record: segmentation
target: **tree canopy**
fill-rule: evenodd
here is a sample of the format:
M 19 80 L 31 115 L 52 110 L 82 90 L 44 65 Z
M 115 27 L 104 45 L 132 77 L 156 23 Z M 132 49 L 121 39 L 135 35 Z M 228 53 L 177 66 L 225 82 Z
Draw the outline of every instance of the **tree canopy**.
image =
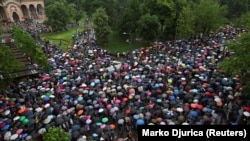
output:
M 101 45 L 107 42 L 107 36 L 110 32 L 110 27 L 108 23 L 109 23 L 109 18 L 104 8 L 100 7 L 100 9 L 99 7 L 93 15 L 92 18 L 94 25 L 95 35 L 97 39 L 97 43 L 100 45 Z
M 243 89 L 243 94 L 245 94 L 249 95 L 250 87 L 250 63 L 250 33 L 248 32 L 240 34 L 234 41 L 231 41 L 227 43 L 228 49 L 231 53 L 232 55 L 228 58 L 224 59 L 222 63 L 220 63 L 219 67 L 223 69 L 232 76 L 237 75 L 241 76 L 242 79 L 241 80 L 245 87 Z
M 62 129 L 57 127 L 50 127 L 47 132 L 45 132 L 41 135 L 43 135 L 43 141 L 69 141 L 70 139 L 70 137 L 68 133 Z
M 50 70 L 50 66 L 48 62 L 47 57 L 42 50 L 40 46 L 37 45 L 35 40 L 32 38 L 30 34 L 25 31 L 21 29 L 17 26 L 13 26 L 13 30 L 14 42 L 16 46 L 21 48 L 21 50 L 29 56 L 46 71 Z

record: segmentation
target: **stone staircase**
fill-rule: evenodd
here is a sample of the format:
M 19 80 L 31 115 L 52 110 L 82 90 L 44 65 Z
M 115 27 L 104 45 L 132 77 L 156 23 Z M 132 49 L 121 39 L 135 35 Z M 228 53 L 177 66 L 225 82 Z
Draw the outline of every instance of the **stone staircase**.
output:
M 12 77 L 17 78 L 28 76 L 35 75 L 41 73 L 42 70 L 37 68 L 34 63 L 33 63 L 29 60 L 27 55 L 24 54 L 20 48 L 14 45 L 14 43 L 8 43 L 5 45 L 8 45 L 12 50 L 12 52 L 14 56 L 17 60 L 18 61 L 22 62 L 24 65 L 21 69 L 17 71 L 12 74 Z

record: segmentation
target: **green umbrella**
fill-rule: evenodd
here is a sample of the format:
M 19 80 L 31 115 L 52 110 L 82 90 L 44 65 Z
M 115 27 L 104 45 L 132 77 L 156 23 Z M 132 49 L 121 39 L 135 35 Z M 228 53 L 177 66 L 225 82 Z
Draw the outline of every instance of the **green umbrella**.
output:
M 16 98 L 11 98 L 11 101 L 16 101 Z
M 25 119 L 25 116 L 20 116 L 19 120 L 22 121 Z
M 48 93 L 46 93 L 46 96 L 50 96 L 51 95 L 48 91 Z
M 28 124 L 29 123 L 29 119 L 25 118 L 23 121 L 24 124 Z
M 109 121 L 107 117 L 103 117 L 105 118 L 102 118 L 102 122 L 105 123 L 107 123 Z
M 103 124 L 101 122 L 97 122 L 96 125 L 97 126 L 101 126 Z

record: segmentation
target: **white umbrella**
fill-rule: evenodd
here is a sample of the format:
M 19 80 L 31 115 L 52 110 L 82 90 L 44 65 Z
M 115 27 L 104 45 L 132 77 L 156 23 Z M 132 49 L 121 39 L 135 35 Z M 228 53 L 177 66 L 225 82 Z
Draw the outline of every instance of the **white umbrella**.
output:
M 46 108 L 50 107 L 50 104 L 49 103 L 45 104 L 44 108 L 45 107 Z
M 38 132 L 40 134 L 42 134 L 47 131 L 46 130 L 45 128 L 41 128 Z
M 10 140 L 16 140 L 18 138 L 18 134 L 13 134 L 10 138 Z
M 91 119 L 87 119 L 86 122 L 86 124 L 89 124 L 93 121 Z
M 37 112 L 41 112 L 43 109 L 40 107 L 39 107 L 34 110 Z
M 43 122 L 45 124 L 46 124 L 50 123 L 51 119 L 50 118 L 46 118 Z
M 17 116 L 12 119 L 15 121 L 16 121 L 21 117 Z
M 6 110 L 4 113 L 5 117 L 6 116 L 10 114 L 10 110 Z
M 246 111 L 242 113 L 247 117 L 250 117 L 250 113 Z
M 9 140 L 11 136 L 11 131 L 7 131 L 4 135 L 4 140 Z
M 101 108 L 97 111 L 100 113 L 101 113 L 105 110 L 102 108 Z
M 24 139 L 27 140 L 31 140 L 33 138 L 30 136 L 28 136 Z
M 182 111 L 183 113 L 183 108 L 178 107 L 176 110 L 181 113 Z
M 118 124 L 122 125 L 123 123 L 124 125 L 124 119 L 119 119 L 118 122 Z

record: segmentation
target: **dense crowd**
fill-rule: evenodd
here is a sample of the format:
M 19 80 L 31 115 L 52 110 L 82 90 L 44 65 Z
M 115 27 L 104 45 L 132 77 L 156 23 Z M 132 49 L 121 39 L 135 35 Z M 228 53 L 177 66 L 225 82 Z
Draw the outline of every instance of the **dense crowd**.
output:
M 116 58 L 109 57 L 109 52 L 101 48 L 96 45 L 94 39 L 87 40 L 83 37 L 78 39 L 70 51 L 66 52 L 51 44 L 47 45 L 49 53 L 49 62 L 54 69 L 48 73 L 44 73 L 37 77 L 11 85 L 9 90 L 2 94 L 0 98 L 0 110 L 1 116 L 0 120 L 1 140 L 42 139 L 42 133 L 47 131 L 49 127 L 54 126 L 59 127 L 70 133 L 72 141 L 82 140 L 93 141 L 102 140 L 109 141 L 119 136 L 116 131 L 129 130 L 135 130 L 138 125 L 250 125 L 250 101 L 241 96 L 242 86 L 240 82 L 240 76 L 229 77 L 224 71 L 218 68 L 218 64 L 226 57 L 230 57 L 231 54 L 224 43 L 229 40 L 234 40 L 242 30 L 228 26 L 216 33 L 205 35 L 194 36 L 189 39 L 178 40 L 174 42 L 168 41 L 129 52 L 124 53 L 123 59 L 116 60 Z M 120 64 L 112 69 L 106 69 L 115 64 Z

